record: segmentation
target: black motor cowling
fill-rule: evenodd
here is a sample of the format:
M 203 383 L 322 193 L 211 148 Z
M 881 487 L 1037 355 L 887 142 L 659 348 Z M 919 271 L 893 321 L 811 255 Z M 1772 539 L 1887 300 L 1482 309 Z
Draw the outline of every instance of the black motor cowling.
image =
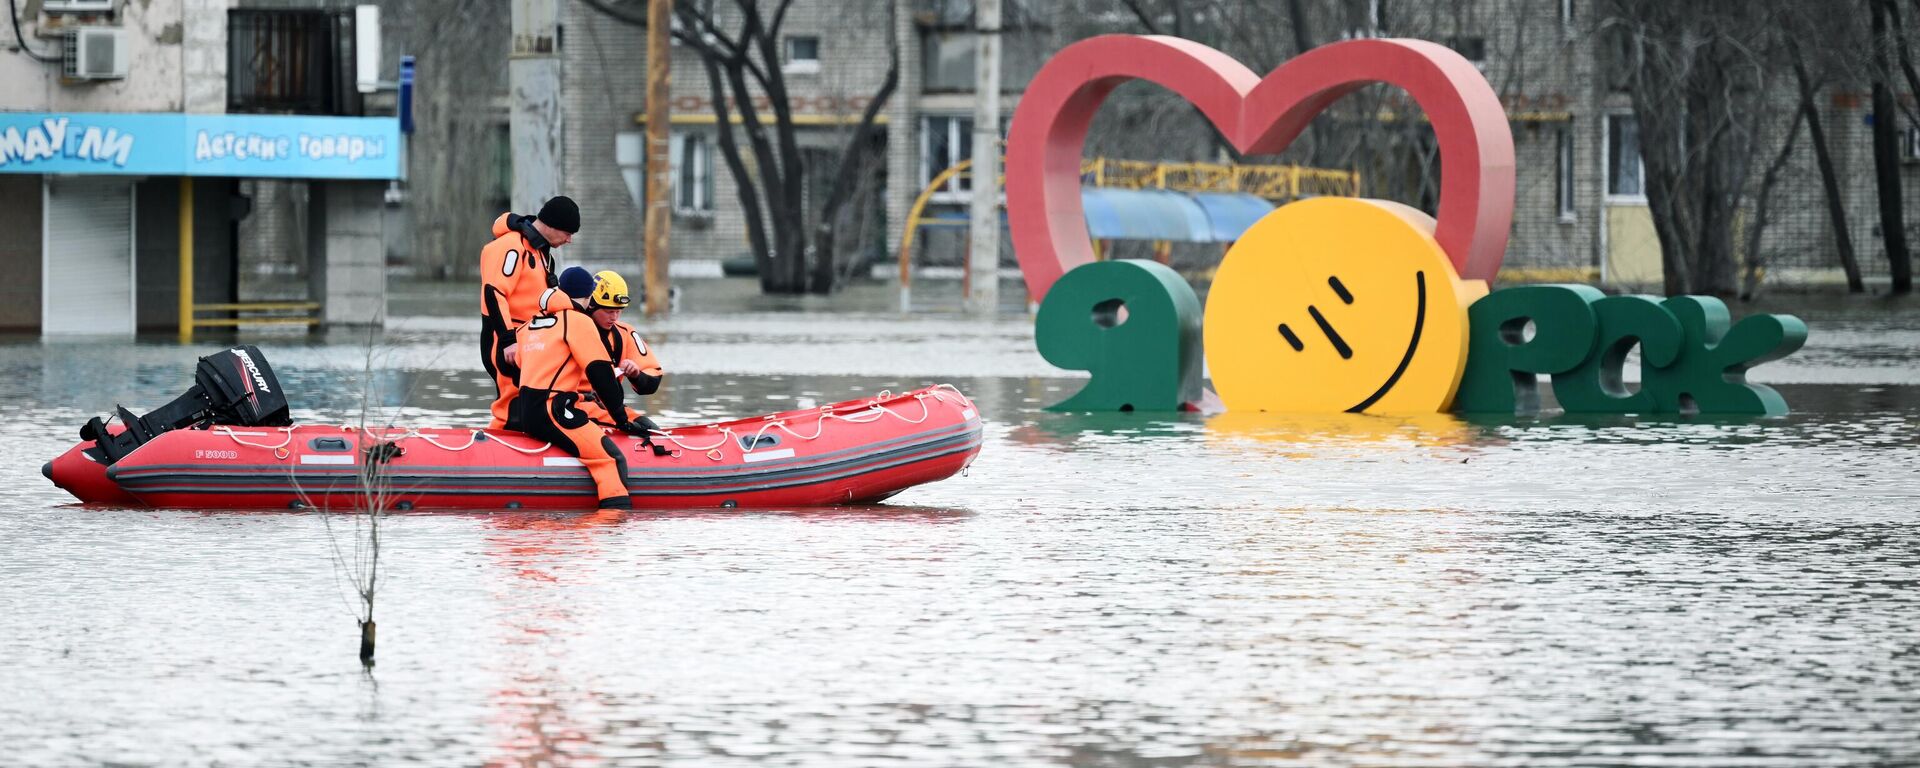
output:
M 94 440 L 104 462 L 110 465 L 163 432 L 214 423 L 242 426 L 290 426 L 289 407 L 280 385 L 262 353 L 252 345 L 240 345 L 200 359 L 196 368 L 195 384 L 175 400 L 143 416 L 136 416 L 124 407 L 116 407 L 116 415 L 126 429 L 111 435 L 102 418 L 95 417 L 79 430 L 82 440 Z

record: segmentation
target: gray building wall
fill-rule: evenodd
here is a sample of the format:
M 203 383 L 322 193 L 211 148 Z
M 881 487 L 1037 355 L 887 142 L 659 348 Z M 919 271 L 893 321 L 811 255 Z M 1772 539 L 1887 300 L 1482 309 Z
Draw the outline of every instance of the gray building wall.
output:
M 6 234 L 0 238 L 0 264 L 11 278 L 0 282 L 0 330 L 37 330 L 41 324 L 42 248 L 43 204 L 41 175 L 0 175 L 0 231 Z
M 202 12 L 219 0 L 140 0 L 119 2 L 115 14 L 36 14 L 39 3 L 21 3 L 20 25 L 30 47 L 41 55 L 55 55 L 61 50 L 60 34 L 64 28 L 90 23 L 123 27 L 127 32 L 128 75 L 123 79 L 62 84 L 60 62 L 41 62 L 16 51 L 11 29 L 7 30 L 0 45 L 9 51 L 0 57 L 0 106 L 10 110 L 64 112 L 180 112 L 186 107 L 185 55 L 187 51 L 187 11 Z M 193 24 L 195 44 L 206 40 L 202 26 Z M 208 67 L 196 58 L 193 72 L 203 74 Z
M 645 113 L 645 30 L 604 16 L 581 3 L 567 3 L 562 44 L 567 176 L 562 189 L 581 205 L 583 221 L 581 235 L 560 254 L 563 261 L 599 268 L 618 268 L 632 280 L 643 260 L 641 216 L 616 159 L 616 140 L 621 133 L 642 134 L 645 127 L 636 117 Z M 803 148 L 838 155 L 849 139 L 861 104 L 879 88 L 887 68 L 885 9 L 878 2 L 849 4 L 818 0 L 796 0 L 783 27 L 783 37 L 818 37 L 820 67 L 817 72 L 787 71 L 785 81 L 801 119 L 840 121 L 845 125 L 801 126 L 797 139 Z M 674 134 L 699 137 L 709 147 L 712 187 L 710 212 L 675 211 L 672 228 L 672 252 L 674 260 L 713 260 L 748 254 L 746 227 L 738 202 L 738 190 L 719 151 L 707 77 L 696 52 L 676 44 L 672 53 Z M 889 152 L 887 202 L 890 238 L 897 241 L 899 222 L 918 184 L 897 182 L 913 143 L 900 140 L 900 126 L 909 113 L 914 79 L 906 68 L 916 59 L 911 35 L 903 36 L 901 84 L 884 111 Z M 751 164 L 744 133 L 736 127 L 736 135 Z M 911 22 L 903 11 L 896 23 L 909 31 Z

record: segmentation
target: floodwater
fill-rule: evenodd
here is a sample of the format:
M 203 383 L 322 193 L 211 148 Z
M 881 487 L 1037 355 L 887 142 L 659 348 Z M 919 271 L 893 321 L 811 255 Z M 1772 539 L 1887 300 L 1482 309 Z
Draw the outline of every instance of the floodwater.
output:
M 192 358 L 218 345 L 0 342 L 0 449 L 6 496 L 0 499 L 0 762 L 9 765 L 1344 765 L 1913 765 L 1920 753 L 1920 306 L 1830 303 L 1806 312 L 1815 336 L 1800 356 L 1756 370 L 1755 380 L 1778 382 L 1797 413 L 1782 419 L 1539 418 L 1494 420 L 1050 414 L 1040 409 L 1079 384 L 1037 358 L 1023 317 L 979 323 L 937 313 L 901 320 L 874 303 L 859 314 L 803 315 L 778 306 L 694 307 L 651 332 L 672 374 L 649 408 L 667 425 L 751 414 L 947 380 L 975 398 L 987 422 L 985 449 L 967 474 L 867 508 L 619 514 L 395 514 L 383 522 L 377 667 L 359 665 L 353 603 L 332 544 L 350 548 L 353 519 L 308 512 L 221 513 L 75 507 L 37 472 L 87 418 L 119 402 L 148 409 L 188 386 Z M 397 319 L 372 354 L 379 413 L 410 425 L 474 424 L 492 389 L 474 370 L 471 318 Z M 343 332 L 324 337 L 256 335 L 306 420 L 355 418 L 366 337 Z

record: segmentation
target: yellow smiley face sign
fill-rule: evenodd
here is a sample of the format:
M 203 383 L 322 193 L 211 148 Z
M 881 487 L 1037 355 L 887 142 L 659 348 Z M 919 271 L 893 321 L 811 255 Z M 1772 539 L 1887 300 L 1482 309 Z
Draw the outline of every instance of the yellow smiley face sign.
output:
M 1462 281 L 1434 236 L 1435 220 L 1415 209 L 1387 201 L 1323 196 L 1290 203 L 1263 217 L 1235 243 L 1217 272 L 1205 307 L 1204 344 L 1213 384 L 1225 406 L 1231 411 L 1429 413 L 1447 410 L 1459 385 L 1468 347 L 1467 306 L 1487 292 L 1484 281 Z

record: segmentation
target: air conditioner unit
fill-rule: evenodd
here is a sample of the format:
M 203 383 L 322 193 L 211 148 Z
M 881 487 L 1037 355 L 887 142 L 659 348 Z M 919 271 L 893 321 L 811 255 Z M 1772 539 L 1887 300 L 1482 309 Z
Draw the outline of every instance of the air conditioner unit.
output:
M 63 59 L 64 77 L 73 80 L 116 79 L 124 78 L 128 71 L 127 40 L 125 30 L 117 27 L 76 27 L 66 32 Z
M 50 13 L 103 13 L 112 12 L 116 0 L 43 0 L 42 5 L 43 10 Z

